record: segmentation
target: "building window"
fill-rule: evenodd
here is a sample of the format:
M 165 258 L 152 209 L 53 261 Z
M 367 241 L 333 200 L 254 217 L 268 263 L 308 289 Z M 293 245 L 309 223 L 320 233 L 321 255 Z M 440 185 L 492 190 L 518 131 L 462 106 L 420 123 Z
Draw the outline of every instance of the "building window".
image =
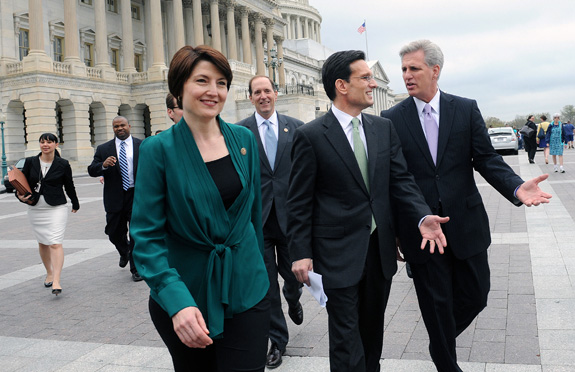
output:
M 117 6 L 117 0 L 106 0 L 107 4 L 107 10 L 114 13 L 118 13 Z
M 92 0 L 79 0 L 80 3 L 83 4 L 91 6 L 92 4 Z
M 19 56 L 21 61 L 24 57 L 28 55 L 30 47 L 29 44 L 29 30 L 24 29 L 20 29 L 19 32 Z
M 54 57 L 54 61 L 61 62 L 63 62 L 64 58 L 64 38 L 62 37 L 55 36 L 54 38 L 53 47 Z
M 137 52 L 134 56 L 134 63 L 135 67 L 138 72 L 142 72 L 143 70 L 143 55 L 141 54 L 137 54 Z
M 140 14 L 140 7 L 135 5 L 131 5 L 132 18 L 136 20 L 140 20 L 141 19 Z
M 85 51 L 84 52 L 84 61 L 85 65 L 89 67 L 93 67 L 94 66 L 93 55 L 93 44 L 89 43 L 85 43 L 84 46 Z
M 117 49 L 111 49 L 111 59 L 110 63 L 113 68 L 117 71 L 120 71 L 119 60 L 119 50 Z

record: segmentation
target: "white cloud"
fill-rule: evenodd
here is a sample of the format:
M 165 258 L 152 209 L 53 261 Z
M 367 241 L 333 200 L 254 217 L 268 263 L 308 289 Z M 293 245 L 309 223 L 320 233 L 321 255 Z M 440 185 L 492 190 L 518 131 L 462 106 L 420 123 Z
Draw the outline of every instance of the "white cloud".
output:
M 322 42 L 334 50 L 355 49 L 365 50 L 365 36 L 357 33 L 357 29 L 366 18 L 370 59 L 379 59 L 390 79 L 390 87 L 397 93 L 405 92 L 400 69 L 399 48 L 410 41 L 423 38 L 432 40 L 442 48 L 446 59 L 440 83 L 441 88 L 455 94 L 477 99 L 484 116 L 496 116 L 503 120 L 511 120 L 518 114 L 523 115 L 531 112 L 558 111 L 567 104 L 575 104 L 575 0 L 471 0 L 467 1 L 441 0 L 432 1 L 420 0 L 354 1 L 350 7 L 350 1 L 336 0 L 310 0 L 310 4 L 318 9 L 322 16 Z

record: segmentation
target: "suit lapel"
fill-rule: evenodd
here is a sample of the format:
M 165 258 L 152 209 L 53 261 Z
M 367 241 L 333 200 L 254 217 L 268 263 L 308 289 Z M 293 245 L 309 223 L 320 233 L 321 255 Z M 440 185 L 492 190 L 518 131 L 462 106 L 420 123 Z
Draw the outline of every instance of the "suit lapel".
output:
M 439 166 L 446 149 L 453 122 L 455 110 L 455 106 L 452 97 L 441 92 L 440 93 L 440 120 L 438 141 L 437 166 Z
M 375 176 L 376 162 L 378 150 L 378 142 L 377 133 L 374 125 L 371 119 L 366 115 L 362 115 L 362 121 L 366 138 L 368 159 L 369 175 L 369 179 L 370 185 L 373 183 L 372 180 L 375 180 Z
M 276 169 L 280 161 L 286 147 L 290 134 L 287 120 L 283 116 L 278 113 L 277 115 L 278 121 L 278 143 L 276 156 L 275 160 L 274 169 Z
M 325 135 L 328 141 L 333 147 L 335 151 L 341 159 L 344 164 L 348 169 L 353 177 L 365 193 L 369 195 L 358 164 L 353 151 L 341 126 L 337 119 L 334 115 L 331 110 L 326 115 L 323 123 L 326 128 Z
M 422 128 L 417 107 L 413 99 L 411 97 L 402 104 L 401 111 L 404 123 L 402 124 L 407 127 L 420 150 L 426 160 L 431 166 L 435 168 L 435 165 L 433 161 L 425 135 Z M 441 134 L 441 128 L 440 130 L 440 136 Z
M 262 142 L 257 123 L 255 116 L 255 114 L 253 114 L 248 121 L 248 127 L 253 133 L 255 135 L 259 152 L 260 161 L 266 168 L 271 173 L 271 168 L 265 150 L 264 146 Z

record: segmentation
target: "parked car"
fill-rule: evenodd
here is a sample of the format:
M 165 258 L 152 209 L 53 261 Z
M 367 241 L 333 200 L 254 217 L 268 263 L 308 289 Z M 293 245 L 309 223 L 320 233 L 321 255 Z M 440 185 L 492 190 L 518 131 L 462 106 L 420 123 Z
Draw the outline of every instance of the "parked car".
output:
M 488 131 L 492 144 L 494 148 L 497 152 L 510 152 L 517 156 L 518 152 L 518 141 L 517 137 L 515 133 L 511 127 L 501 127 L 499 128 L 489 128 Z
M 10 183 L 8 179 L 8 174 L 6 174 L 6 175 L 4 178 L 4 187 L 5 185 L 6 192 L 10 193 L 14 192 L 14 188 Z M 15 165 L 16 168 L 20 170 L 22 169 L 25 163 L 25 158 L 22 158 L 18 160 L 18 161 Z

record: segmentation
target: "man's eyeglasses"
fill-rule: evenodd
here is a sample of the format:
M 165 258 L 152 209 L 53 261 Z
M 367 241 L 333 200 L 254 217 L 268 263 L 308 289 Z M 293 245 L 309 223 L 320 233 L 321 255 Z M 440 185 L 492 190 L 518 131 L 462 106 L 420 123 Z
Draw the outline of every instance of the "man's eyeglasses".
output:
M 363 80 L 367 83 L 369 83 L 373 80 L 375 80 L 375 77 L 372 75 L 368 75 L 370 76 L 359 76 L 361 77 L 354 76 L 354 78 L 362 79 Z

